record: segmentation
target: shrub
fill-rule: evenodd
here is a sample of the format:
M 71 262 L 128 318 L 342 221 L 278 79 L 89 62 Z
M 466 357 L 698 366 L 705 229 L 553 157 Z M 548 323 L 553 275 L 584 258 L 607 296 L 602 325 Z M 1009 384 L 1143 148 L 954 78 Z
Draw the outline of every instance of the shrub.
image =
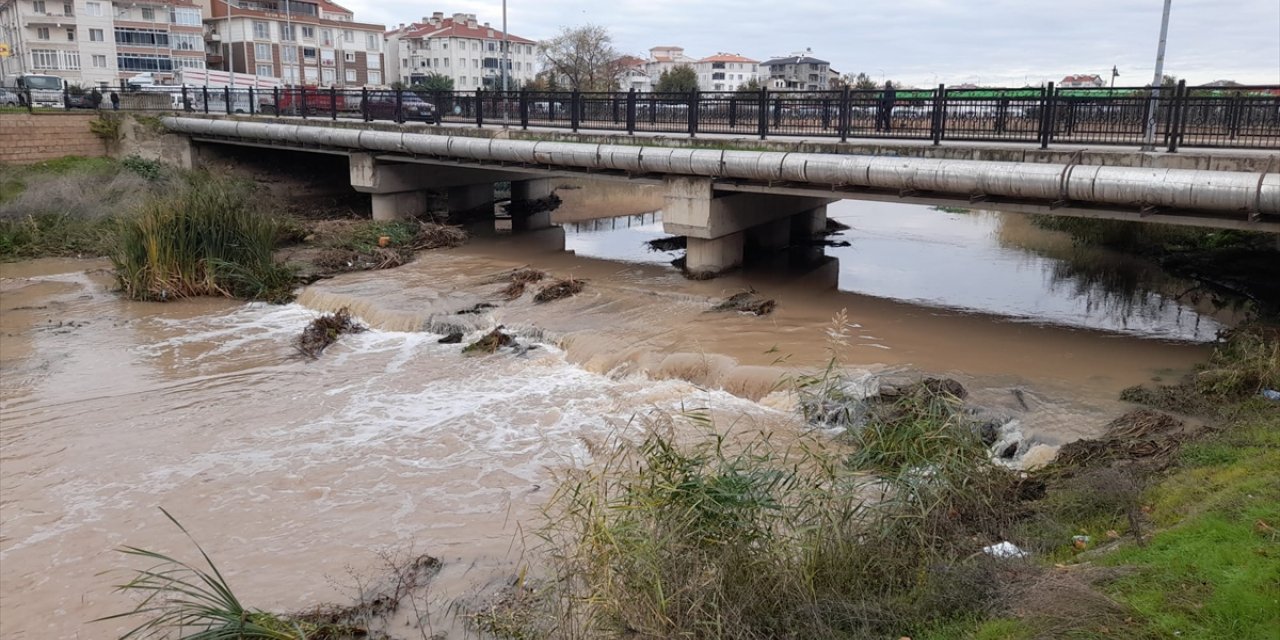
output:
M 273 251 L 279 232 L 279 221 L 255 207 L 251 188 L 243 183 L 196 174 L 174 195 L 157 197 L 144 204 L 139 213 L 123 218 L 117 226 L 113 259 L 120 286 L 129 297 L 141 300 L 164 300 L 200 295 L 217 295 L 285 302 L 292 297 L 293 271 L 275 261 Z

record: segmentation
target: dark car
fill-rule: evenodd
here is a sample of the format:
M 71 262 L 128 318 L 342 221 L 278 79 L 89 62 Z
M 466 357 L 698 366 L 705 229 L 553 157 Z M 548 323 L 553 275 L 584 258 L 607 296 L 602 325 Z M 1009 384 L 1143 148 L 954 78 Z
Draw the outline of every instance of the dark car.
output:
M 435 124 L 441 124 L 440 115 L 435 105 L 410 92 L 403 92 L 400 96 L 399 103 L 403 119 L 407 121 L 420 121 Z M 397 97 L 393 91 L 370 96 L 366 104 L 367 114 L 369 118 L 376 120 L 396 120 Z
M 102 93 L 95 91 L 76 94 L 67 94 L 64 99 L 66 109 L 96 109 L 100 107 L 103 100 Z

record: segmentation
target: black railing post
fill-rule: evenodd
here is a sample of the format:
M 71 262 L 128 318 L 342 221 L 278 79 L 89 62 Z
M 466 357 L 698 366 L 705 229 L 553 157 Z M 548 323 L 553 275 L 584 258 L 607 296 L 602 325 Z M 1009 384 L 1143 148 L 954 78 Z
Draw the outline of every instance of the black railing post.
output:
M 394 121 L 398 124 L 404 124 L 403 109 L 403 88 L 395 88 L 394 113 Z
M 1228 118 L 1228 131 L 1229 139 L 1235 139 L 1239 133 L 1242 110 L 1242 93 L 1238 91 L 1229 99 L 1227 112 Z
M 208 87 L 207 85 L 202 87 L 203 107 L 203 111 L 205 115 L 209 114 L 209 102 Z
M 248 89 L 249 112 L 250 116 L 256 116 L 256 102 L 254 89 L 251 85 Z
M 692 137 L 696 137 L 699 121 L 699 115 L 700 92 L 696 89 L 690 92 L 688 102 L 688 134 Z
M 628 135 L 634 135 L 636 128 L 636 120 L 637 94 L 636 90 L 633 86 L 628 92 L 626 110 L 626 125 Z
M 522 130 L 527 130 L 529 123 L 529 99 L 528 90 L 524 88 L 520 89 L 519 108 L 519 112 L 520 122 Z
M 1041 117 L 1038 135 L 1039 134 L 1041 149 L 1047 149 L 1052 136 L 1053 128 L 1053 108 L 1055 100 L 1055 91 L 1053 82 L 1049 82 L 1046 87 L 1042 89 Z
M 363 122 L 369 122 L 370 120 L 369 100 L 368 87 L 361 87 L 361 93 L 360 106 L 361 118 Z M 437 103 L 437 109 L 439 109 L 439 103 Z
M 758 119 L 758 134 L 761 140 L 765 140 L 767 136 L 769 127 L 768 120 L 768 108 L 769 100 L 767 88 L 761 88 L 759 92 L 757 113 Z
M 731 131 L 737 128 L 737 96 L 735 91 L 735 94 L 730 95 L 729 99 L 728 120 L 728 126 Z
M 475 93 L 475 114 L 476 124 L 478 128 L 483 126 L 484 115 L 483 110 L 483 89 L 477 89 Z
M 649 106 L 649 124 L 656 128 L 657 118 L 657 99 L 652 92 L 650 93 Z
M 570 98 L 570 118 L 572 131 L 576 133 L 579 129 L 580 123 L 580 112 L 579 108 L 580 92 L 576 89 L 572 91 Z
M 1169 122 L 1166 132 L 1166 139 L 1168 151 L 1173 154 L 1177 152 L 1187 104 L 1186 85 L 1185 80 L 1180 80 L 1176 88 L 1173 100 L 1170 106 Z
M 335 86 L 330 86 L 330 93 L 331 120 L 336 121 L 338 114 L 338 106 L 337 91 Z
M 609 93 L 612 110 L 612 124 L 617 125 L 622 119 L 621 113 L 624 105 L 619 98 L 619 93 L 615 92 L 611 92 Z
M 939 84 L 934 97 L 933 114 L 931 132 L 933 145 L 939 146 L 944 135 L 946 118 L 946 94 L 944 84 Z
M 231 91 L 229 86 L 224 86 L 224 97 L 225 113 L 230 116 L 233 113 L 232 108 L 232 104 Z
M 272 88 L 272 100 L 273 114 L 276 118 L 280 118 L 280 88 L 277 86 Z
M 851 88 L 847 85 L 842 88 L 839 110 L 838 124 L 841 142 L 847 142 L 851 126 Z
M 62 95 L 64 109 L 70 109 L 70 100 L 69 85 L 64 85 Z
M 305 120 L 308 116 L 307 89 L 305 85 L 298 88 L 298 106 L 300 115 Z
M 184 84 L 181 90 L 181 98 L 184 112 L 191 112 L 191 107 L 189 98 L 188 87 Z

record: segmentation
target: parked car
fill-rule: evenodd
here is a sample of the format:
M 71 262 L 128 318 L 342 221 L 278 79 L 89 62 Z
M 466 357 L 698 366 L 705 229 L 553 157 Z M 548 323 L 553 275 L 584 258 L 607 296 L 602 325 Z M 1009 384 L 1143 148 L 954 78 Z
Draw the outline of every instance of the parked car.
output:
M 8 88 L 0 87 L 0 106 L 9 107 L 15 107 L 24 105 L 25 101 L 20 97 L 17 91 Z
M 435 105 L 424 100 L 416 94 L 409 92 L 402 92 L 400 99 L 401 114 L 406 121 L 413 120 L 436 124 L 441 124 L 441 117 Z M 371 119 L 380 120 L 395 120 L 397 101 L 394 93 L 381 93 L 370 96 L 366 104 L 367 114 Z
M 96 109 L 100 107 L 103 101 L 103 95 L 99 92 L 86 92 L 78 94 L 70 94 L 64 97 L 64 106 L 68 109 Z

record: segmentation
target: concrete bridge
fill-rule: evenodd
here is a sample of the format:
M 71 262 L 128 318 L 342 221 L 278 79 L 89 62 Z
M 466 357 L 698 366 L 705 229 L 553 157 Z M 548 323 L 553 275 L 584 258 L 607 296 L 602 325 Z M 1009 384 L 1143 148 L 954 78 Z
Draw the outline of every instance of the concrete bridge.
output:
M 842 198 L 981 208 L 1014 212 L 1138 221 L 1280 233 L 1280 153 L 1239 150 L 1151 153 L 1119 149 L 1064 148 L 1049 150 L 994 144 L 925 145 L 902 142 L 768 141 L 728 137 L 669 137 L 332 121 L 205 116 L 163 118 L 166 129 L 184 139 L 180 163 L 195 167 L 205 145 L 232 145 L 347 156 L 354 190 L 370 194 L 376 220 L 412 216 L 425 212 L 428 190 L 447 190 L 450 212 L 491 209 L 494 182 L 511 182 L 513 204 L 549 197 L 553 178 L 572 176 L 662 184 L 666 190 L 663 220 L 666 232 L 688 237 L 687 269 L 695 273 L 716 273 L 742 264 L 745 246 L 771 248 L 787 246 L 795 235 L 810 235 L 825 228 L 826 205 Z M 514 228 L 536 229 L 551 224 L 548 211 L 513 218 Z

